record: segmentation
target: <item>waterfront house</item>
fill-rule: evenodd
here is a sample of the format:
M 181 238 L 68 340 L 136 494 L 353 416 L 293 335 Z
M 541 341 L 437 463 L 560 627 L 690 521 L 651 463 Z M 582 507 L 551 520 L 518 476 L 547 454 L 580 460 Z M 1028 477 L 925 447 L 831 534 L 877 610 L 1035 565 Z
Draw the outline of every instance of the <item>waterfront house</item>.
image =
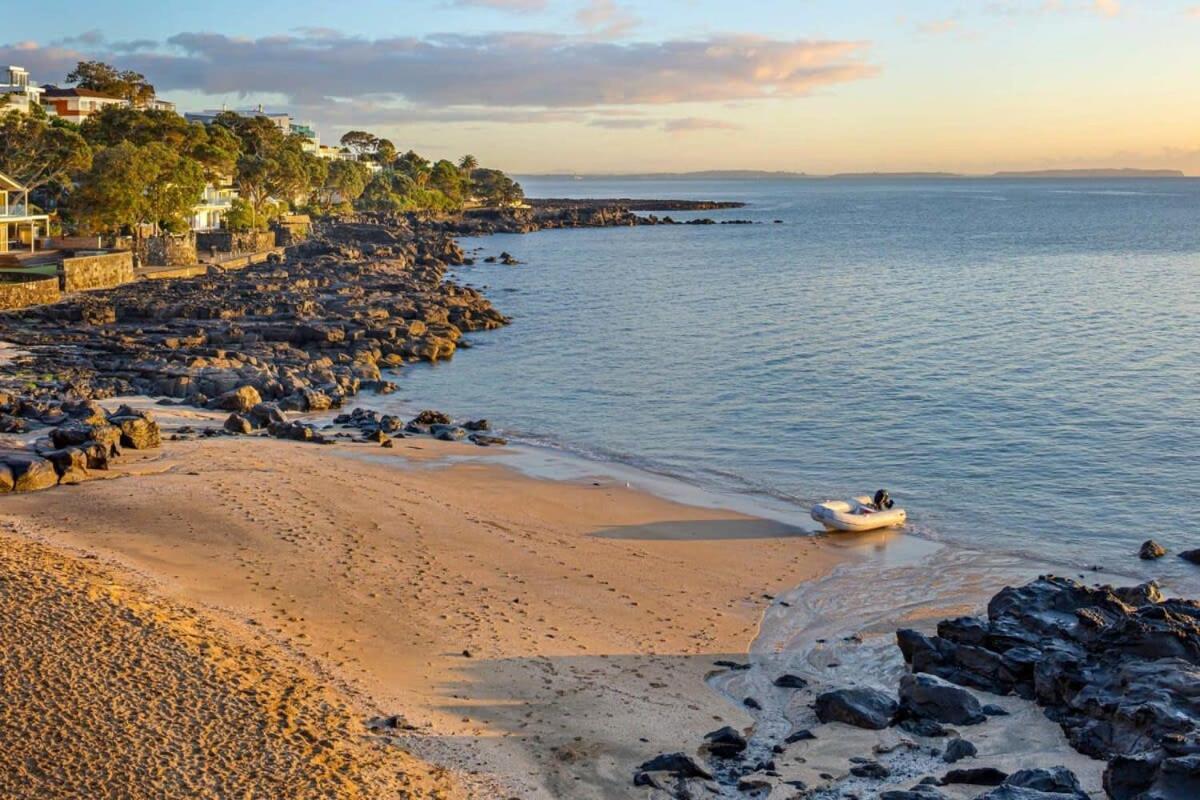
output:
M 39 235 L 48 235 L 49 215 L 37 213 L 37 209 L 30 206 L 27 189 L 10 177 L 0 173 L 0 259 L 16 251 L 26 251 L 33 252 Z
M 29 74 L 24 68 L 10 65 L 7 69 L 7 83 L 0 83 L 0 113 L 15 110 L 21 113 L 29 113 L 30 109 L 40 104 L 44 89 L 29 82 Z
M 208 232 L 218 230 L 223 226 L 226 216 L 232 208 L 233 201 L 239 196 L 234 187 L 229 185 L 218 186 L 210 182 L 205 187 L 201 201 L 193 208 L 190 224 L 192 230 L 198 232 Z
M 213 123 L 221 114 L 230 113 L 243 118 L 265 117 L 275 123 L 285 135 L 293 131 L 292 117 L 287 112 L 269 112 L 264 110 L 263 106 L 260 105 L 253 109 L 231 109 L 224 107 L 218 110 L 206 110 L 202 112 L 187 112 L 183 115 L 188 122 L 197 122 L 207 125 Z
M 75 124 L 80 124 L 92 115 L 109 106 L 129 106 L 128 100 L 107 95 L 92 90 L 75 87 L 62 88 L 54 86 L 46 86 L 43 92 L 42 103 L 48 113 Z

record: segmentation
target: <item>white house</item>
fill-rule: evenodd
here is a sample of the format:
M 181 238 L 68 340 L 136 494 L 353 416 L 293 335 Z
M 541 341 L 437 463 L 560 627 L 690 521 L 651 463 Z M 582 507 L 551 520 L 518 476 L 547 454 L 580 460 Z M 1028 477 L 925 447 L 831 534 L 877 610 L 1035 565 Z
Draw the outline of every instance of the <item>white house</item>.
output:
M 268 112 L 260 105 L 253 109 L 231 109 L 224 107 L 218 110 L 214 109 L 197 112 L 186 112 L 184 116 L 190 122 L 199 122 L 207 125 L 215 121 L 221 114 L 232 113 L 240 117 L 246 118 L 265 117 L 275 123 L 283 133 L 287 134 L 292 132 L 293 125 L 291 116 L 285 112 Z
M 75 87 L 62 88 L 54 86 L 46 86 L 43 91 L 42 102 L 47 112 L 62 119 L 78 124 L 108 106 L 129 106 L 128 100 L 107 95 L 92 90 Z
M 203 198 L 193 209 L 190 224 L 191 230 L 199 232 L 206 232 L 220 229 L 238 194 L 235 188 L 227 185 L 219 186 L 210 183 L 205 186 Z
M 0 83 L 0 113 L 13 110 L 26 113 L 39 104 L 44 90 L 40 87 L 30 83 L 28 73 L 25 69 L 15 66 L 8 66 L 7 71 L 7 83 Z
M 0 172 L 0 256 L 14 251 L 14 245 L 17 250 L 34 251 L 39 232 L 43 235 L 48 234 L 49 216 L 36 212 L 29 204 L 28 190 L 13 179 Z

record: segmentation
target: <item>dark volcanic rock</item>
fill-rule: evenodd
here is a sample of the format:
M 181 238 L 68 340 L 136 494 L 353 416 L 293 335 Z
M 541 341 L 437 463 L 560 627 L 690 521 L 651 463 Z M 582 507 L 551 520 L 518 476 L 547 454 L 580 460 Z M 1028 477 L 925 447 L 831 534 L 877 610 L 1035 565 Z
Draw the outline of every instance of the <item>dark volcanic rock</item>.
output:
M 880 800 L 946 800 L 946 795 L 931 785 L 920 784 L 909 790 L 897 790 L 885 791 L 879 795 Z
M 981 704 L 970 692 L 935 676 L 924 674 L 906 674 L 901 679 L 899 693 L 901 711 L 919 719 L 930 719 L 938 722 L 959 725 L 974 725 L 986 721 L 987 717 L 983 714 Z
M 888 778 L 891 773 L 889 769 L 883 765 L 875 761 L 869 761 L 853 766 L 850 770 L 850 774 L 856 777 L 867 778 L 877 780 L 882 780 Z
M 1052 794 L 1065 795 L 1080 800 L 1088 800 L 1088 796 L 1083 790 L 1076 776 L 1068 769 L 1062 766 L 1046 769 L 1025 769 L 1012 774 L 1005 781 L 1004 785 L 1023 788 Z
M 954 763 L 965 758 L 976 756 L 978 751 L 974 744 L 964 739 L 952 739 L 947 744 L 942 756 L 944 763 Z
M 808 687 L 808 682 L 803 678 L 789 674 L 785 674 L 776 678 L 773 682 L 774 686 L 785 688 L 802 689 Z
M 657 756 L 643 763 L 638 769 L 642 772 L 666 772 L 679 777 L 693 777 L 705 779 L 711 779 L 712 775 L 704 769 L 691 757 L 683 753 L 672 753 Z
M 896 701 L 881 691 L 864 687 L 829 691 L 817 697 L 815 707 L 818 719 L 823 723 L 840 722 L 862 728 L 879 730 L 888 727 L 898 708 Z
M 1165 599 L 1154 584 L 1116 589 L 1108 586 L 1088 587 L 1068 579 L 1044 576 L 1026 586 L 1005 588 L 990 601 L 987 619 L 960 618 L 941 622 L 936 638 L 905 630 L 898 635 L 899 646 L 913 669 L 960 683 L 1036 700 L 1063 729 L 1071 745 L 1084 754 L 1110 761 L 1105 780 L 1111 797 L 1145 800 L 1155 797 L 1200 797 L 1200 784 L 1188 759 L 1200 759 L 1200 608 L 1196 601 Z M 1012 790 L 1043 791 L 1034 786 L 1011 786 Z
M 705 735 L 709 752 L 715 757 L 728 759 L 737 758 L 747 748 L 748 744 L 744 736 L 734 728 L 727 726 Z
M 1179 557 L 1191 563 L 1200 565 L 1200 549 L 1194 549 L 1179 553 Z
M 1006 773 L 991 767 L 979 767 L 977 768 L 951 770 L 942 777 L 941 781 L 942 785 L 961 784 L 992 786 L 999 786 L 1008 777 Z
M 1142 543 L 1139 552 L 1139 557 L 1144 560 L 1151 560 L 1160 558 L 1167 553 L 1166 549 L 1152 539 Z

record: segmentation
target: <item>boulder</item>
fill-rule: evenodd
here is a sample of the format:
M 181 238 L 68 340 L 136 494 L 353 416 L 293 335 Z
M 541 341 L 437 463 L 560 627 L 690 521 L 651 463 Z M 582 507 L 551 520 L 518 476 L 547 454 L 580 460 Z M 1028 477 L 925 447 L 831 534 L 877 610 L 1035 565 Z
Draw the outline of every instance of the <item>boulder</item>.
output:
M 1179 557 L 1189 562 L 1190 563 L 1200 565 L 1200 549 L 1194 549 L 1179 553 Z
M 1160 558 L 1167 553 L 1166 549 L 1152 539 L 1144 542 L 1141 546 L 1139 552 L 1139 557 L 1144 560 L 1151 560 Z
M 822 723 L 839 722 L 862 728 L 880 730 L 889 726 L 898 708 L 896 701 L 886 694 L 878 690 L 866 687 L 857 687 L 831 691 L 819 695 L 816 700 L 815 709 L 818 718 Z
M 958 739 L 951 739 L 947 744 L 942 756 L 942 760 L 946 763 L 954 763 L 965 758 L 977 756 L 977 749 L 974 744 L 966 740 L 960 738 Z
M 933 675 L 921 674 L 906 674 L 901 678 L 899 694 L 901 711 L 918 719 L 929 719 L 937 722 L 958 725 L 974 725 L 986 721 L 981 704 L 970 692 Z
M 161 446 L 161 431 L 156 421 L 148 415 L 141 416 L 118 416 L 110 417 L 110 421 L 120 430 L 120 444 L 131 449 L 138 450 L 152 449 Z
M 14 490 L 15 480 L 13 472 L 7 463 L 0 462 L 0 494 L 12 492 Z
M 744 736 L 734 728 L 727 726 L 710 733 L 705 736 L 708 751 L 715 757 L 728 759 L 737 758 L 746 750 L 748 743 Z
M 979 767 L 975 768 L 951 770 L 942 777 L 941 785 L 962 784 L 992 786 L 999 786 L 1007 779 L 1007 774 L 993 767 Z
M 238 435 L 246 435 L 253 433 L 254 427 L 249 419 L 241 414 L 236 413 L 232 413 L 225 421 L 223 426 L 225 430 Z
M 424 426 L 441 425 L 449 425 L 452 421 L 449 416 L 441 412 L 426 409 L 420 412 L 411 422 L 416 425 Z
M 1018 787 L 1053 794 L 1066 795 L 1077 800 L 1088 800 L 1088 796 L 1083 790 L 1075 774 L 1065 767 L 1060 766 L 1051 768 L 1025 769 L 1011 774 L 1005 781 L 1006 786 Z
M 459 441 L 467 437 L 467 431 L 460 426 L 435 424 L 430 426 L 430 432 L 436 439 L 444 441 Z
M 876 761 L 868 761 L 850 767 L 850 774 L 856 777 L 865 778 L 875 780 L 883 780 L 891 776 L 891 772 L 888 768 Z
M 272 403 L 261 402 L 255 405 L 246 415 L 255 428 L 264 428 L 273 423 L 286 423 L 286 417 L 276 404 Z
M 802 689 L 808 687 L 808 682 L 804 678 L 790 674 L 782 674 L 773 681 L 773 685 L 783 688 Z
M 672 753 L 657 756 L 645 762 L 638 767 L 639 772 L 665 772 L 678 777 L 691 778 L 712 779 L 712 775 L 698 764 L 694 758 L 683 753 Z
M 243 385 L 220 395 L 215 402 L 218 409 L 241 413 L 249 412 L 262 401 L 259 391 L 252 385 Z
M 30 453 L 10 452 L 0 456 L 0 460 L 7 466 L 13 477 L 13 491 L 20 492 L 38 491 L 56 486 L 59 481 L 59 475 L 52 463 L 44 458 Z
M 892 790 L 883 792 L 879 796 L 880 800 L 946 800 L 946 795 L 931 785 L 919 784 L 908 790 Z

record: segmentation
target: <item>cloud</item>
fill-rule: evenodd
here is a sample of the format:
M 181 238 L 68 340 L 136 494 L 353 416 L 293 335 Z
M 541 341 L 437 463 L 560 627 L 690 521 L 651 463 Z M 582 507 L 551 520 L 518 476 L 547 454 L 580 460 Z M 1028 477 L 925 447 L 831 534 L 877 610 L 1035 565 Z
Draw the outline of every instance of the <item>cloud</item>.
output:
M 522 13 L 529 13 L 544 10 L 547 6 L 547 0 L 453 0 L 452 5 L 459 7 L 475 7 Z
M 576 13 L 576 19 L 593 37 L 605 39 L 616 39 L 630 32 L 640 24 L 640 20 L 631 11 L 612 0 L 591 0 Z
M 1184 12 L 1185 16 L 1189 17 L 1193 19 L 1200 20 L 1200 5 L 1186 9 Z
M 295 104 L 318 107 L 335 99 L 365 99 L 420 108 L 458 107 L 571 109 L 802 97 L 822 88 L 872 77 L 879 71 L 865 59 L 868 43 L 853 41 L 788 39 L 730 35 L 658 42 L 620 43 L 554 34 L 498 33 L 471 36 L 455 34 L 369 39 L 327 31 L 299 32 L 255 39 L 202 32 L 179 33 L 155 50 L 139 49 L 117 55 L 109 46 L 89 47 L 17 43 L 0 46 L 0 62 L 26 65 L 40 82 L 51 82 L 70 71 L 78 60 L 100 57 L 145 74 L 161 91 L 181 90 L 210 94 L 279 94 Z
M 740 130 L 742 126 L 732 123 L 720 120 L 691 117 L 668 120 L 663 125 L 663 129 L 668 132 L 677 133 L 718 130 Z
M 1120 0 L 1094 0 L 1093 5 L 1094 12 L 1102 16 L 1109 17 L 1115 17 L 1121 13 L 1121 5 Z

